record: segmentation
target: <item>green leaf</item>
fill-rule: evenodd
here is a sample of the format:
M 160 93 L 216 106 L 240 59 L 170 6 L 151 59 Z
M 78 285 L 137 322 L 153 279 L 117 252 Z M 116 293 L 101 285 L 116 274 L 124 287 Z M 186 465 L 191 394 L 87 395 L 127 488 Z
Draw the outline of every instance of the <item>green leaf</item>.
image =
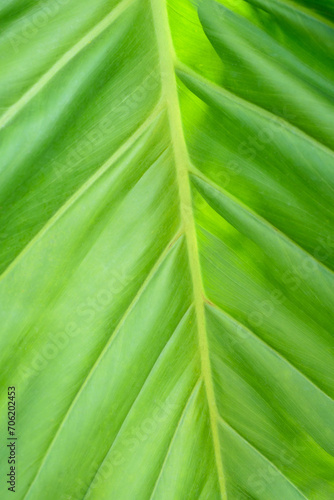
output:
M 333 1 L 293 0 L 203 0 L 198 5 L 188 0 L 49 0 L 43 2 L 4 0 L 0 7 L 0 114 L 1 168 L 0 199 L 0 290 L 1 468 L 0 497 L 12 498 L 9 482 L 8 387 L 15 386 L 16 499 L 21 500 L 247 500 L 331 500 L 334 496 L 334 264 L 333 41 Z

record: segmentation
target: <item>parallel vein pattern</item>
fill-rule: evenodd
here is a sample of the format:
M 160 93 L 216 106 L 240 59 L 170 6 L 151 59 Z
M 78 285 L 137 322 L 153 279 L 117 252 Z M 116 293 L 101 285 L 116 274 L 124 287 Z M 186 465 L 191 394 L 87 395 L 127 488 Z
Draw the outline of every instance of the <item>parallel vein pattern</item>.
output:
M 183 134 L 181 118 L 179 108 L 173 58 L 172 42 L 169 30 L 167 12 L 161 1 L 157 0 L 151 0 L 160 58 L 162 81 L 162 89 L 168 108 L 169 123 L 171 132 L 179 190 L 181 217 L 187 243 L 190 270 L 192 279 L 199 343 L 202 370 L 208 402 L 219 481 L 221 497 L 226 499 L 225 484 L 217 425 L 217 412 L 213 387 L 208 347 L 204 308 L 204 296 L 193 215 L 188 171 L 190 165 L 186 146 Z
M 0 380 L 0 425 L 7 428 L 7 386 L 16 385 L 18 397 L 17 428 L 20 456 L 16 496 L 18 500 L 291 500 L 331 500 L 334 495 L 334 320 L 334 219 L 333 204 L 334 182 L 332 2 L 305 0 L 200 0 L 99 0 L 28 2 L 17 0 L 0 5 L 0 142 L 1 146 L 0 185 Z M 0 468 L 7 473 L 7 450 L 0 447 Z M 0 483 L 0 498 L 11 498 L 4 482 Z

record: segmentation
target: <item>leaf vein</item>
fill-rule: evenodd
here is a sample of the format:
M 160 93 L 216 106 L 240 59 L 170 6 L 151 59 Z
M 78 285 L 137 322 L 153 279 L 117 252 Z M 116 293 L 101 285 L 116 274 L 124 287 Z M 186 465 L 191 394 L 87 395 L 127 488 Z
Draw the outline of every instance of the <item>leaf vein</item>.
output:
M 232 430 L 232 432 L 236 434 L 239 438 L 251 448 L 259 455 L 263 458 L 276 470 L 278 474 L 282 476 L 305 500 L 309 500 L 299 489 L 275 464 L 256 447 L 246 438 L 230 424 L 220 415 L 219 416 L 219 421 L 221 426 L 225 426 Z
M 156 480 L 149 500 L 153 500 L 156 491 L 164 470 L 166 464 L 175 440 L 179 429 L 180 429 L 185 417 L 188 407 L 198 391 L 202 379 L 199 379 L 194 386 L 183 410 L 174 432 L 168 448 L 161 468 L 158 476 Z
M 253 336 L 256 340 L 260 342 L 279 357 L 283 362 L 287 363 L 290 367 L 304 378 L 309 383 L 316 389 L 320 392 L 328 399 L 333 403 L 334 399 L 322 389 L 302 371 L 294 364 L 285 357 L 284 354 L 272 346 L 266 341 L 252 330 L 247 327 L 233 316 L 228 313 L 210 299 L 210 303 L 208 303 L 208 307 L 214 309 L 218 311 L 223 315 L 230 321 L 247 332 L 251 336 Z
M 179 231 L 175 236 L 166 246 L 160 255 L 147 275 L 141 286 L 140 286 L 118 324 L 113 331 L 107 342 L 98 356 L 95 362 L 88 373 L 85 377 L 78 391 L 67 410 L 63 418 L 42 459 L 40 466 L 23 499 L 24 500 L 28 497 L 43 468 L 43 467 L 51 452 L 55 443 L 71 413 L 76 404 L 88 383 L 99 366 L 100 362 L 108 351 L 114 340 L 137 303 L 153 277 L 167 256 L 176 246 L 183 234 Z
M 30 249 L 32 247 L 47 233 L 88 190 L 99 178 L 103 176 L 106 171 L 129 149 L 130 149 L 141 136 L 150 129 L 150 125 L 155 126 L 155 122 L 161 114 L 160 105 L 159 102 L 148 118 L 112 155 L 102 166 L 79 187 L 53 215 L 37 233 L 26 245 L 4 271 L 0 276 L 0 281 L 12 270 Z
M 175 69 L 175 53 L 169 25 L 167 7 L 166 2 L 161 0 L 151 0 L 151 5 L 158 49 L 162 82 L 162 95 L 165 99 L 168 115 L 171 137 L 173 146 L 177 181 L 178 185 L 181 217 L 187 244 L 190 273 L 193 285 L 194 301 L 197 321 L 198 341 L 201 363 L 201 367 L 207 399 L 217 473 L 221 498 L 225 500 L 227 496 L 218 430 L 216 401 L 212 377 L 204 307 L 204 292 L 201 273 L 195 223 L 192 204 L 189 173 L 190 161 L 185 140 L 178 96 Z
M 178 330 L 186 317 L 192 305 L 192 303 L 182 316 L 178 324 L 160 353 L 147 376 L 145 381 L 137 395 L 134 400 L 116 435 L 108 449 L 102 461 L 98 467 L 92 479 L 82 500 L 85 500 L 88 494 L 92 484 L 99 471 L 102 467 L 108 455 L 112 449 L 118 438 L 119 437 L 124 426 L 128 420 L 131 414 L 131 412 L 136 402 L 139 398 L 150 379 L 150 377 L 166 349 L 172 340 L 176 331 Z
M 53 77 L 57 74 L 79 53 L 92 41 L 95 39 L 104 31 L 133 3 L 138 0 L 124 0 L 119 4 L 101 21 L 93 28 L 78 42 L 57 61 L 32 87 L 14 104 L 4 114 L 0 120 L 0 130 L 4 127 L 35 97 L 49 82 Z

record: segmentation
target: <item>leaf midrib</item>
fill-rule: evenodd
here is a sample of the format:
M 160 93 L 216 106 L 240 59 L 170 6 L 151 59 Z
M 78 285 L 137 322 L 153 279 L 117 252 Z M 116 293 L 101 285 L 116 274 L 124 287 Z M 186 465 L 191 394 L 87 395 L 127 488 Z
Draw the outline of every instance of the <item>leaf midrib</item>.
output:
M 190 271 L 193 286 L 194 302 L 196 314 L 199 346 L 202 374 L 206 391 L 214 451 L 221 496 L 222 500 L 227 498 L 220 446 L 218 426 L 218 414 L 215 397 L 211 368 L 204 307 L 205 299 L 199 257 L 194 216 L 193 211 L 190 185 L 189 168 L 191 164 L 184 135 L 178 96 L 175 69 L 175 54 L 168 19 L 166 0 L 150 0 L 157 43 L 161 74 L 162 95 L 165 100 L 167 110 L 174 155 L 179 194 L 181 219 L 187 244 Z
M 225 88 L 219 86 L 215 83 L 192 69 L 181 61 L 177 59 L 176 64 L 176 70 L 180 75 L 184 74 L 191 78 L 195 79 L 200 83 L 206 86 L 218 95 L 234 104 L 239 106 L 257 115 L 259 118 L 264 119 L 273 124 L 282 127 L 286 132 L 297 136 L 302 140 L 308 143 L 312 146 L 320 150 L 325 154 L 331 157 L 334 155 L 333 150 L 328 146 L 298 127 L 281 116 L 275 114 L 267 109 L 264 108 L 233 93 Z

